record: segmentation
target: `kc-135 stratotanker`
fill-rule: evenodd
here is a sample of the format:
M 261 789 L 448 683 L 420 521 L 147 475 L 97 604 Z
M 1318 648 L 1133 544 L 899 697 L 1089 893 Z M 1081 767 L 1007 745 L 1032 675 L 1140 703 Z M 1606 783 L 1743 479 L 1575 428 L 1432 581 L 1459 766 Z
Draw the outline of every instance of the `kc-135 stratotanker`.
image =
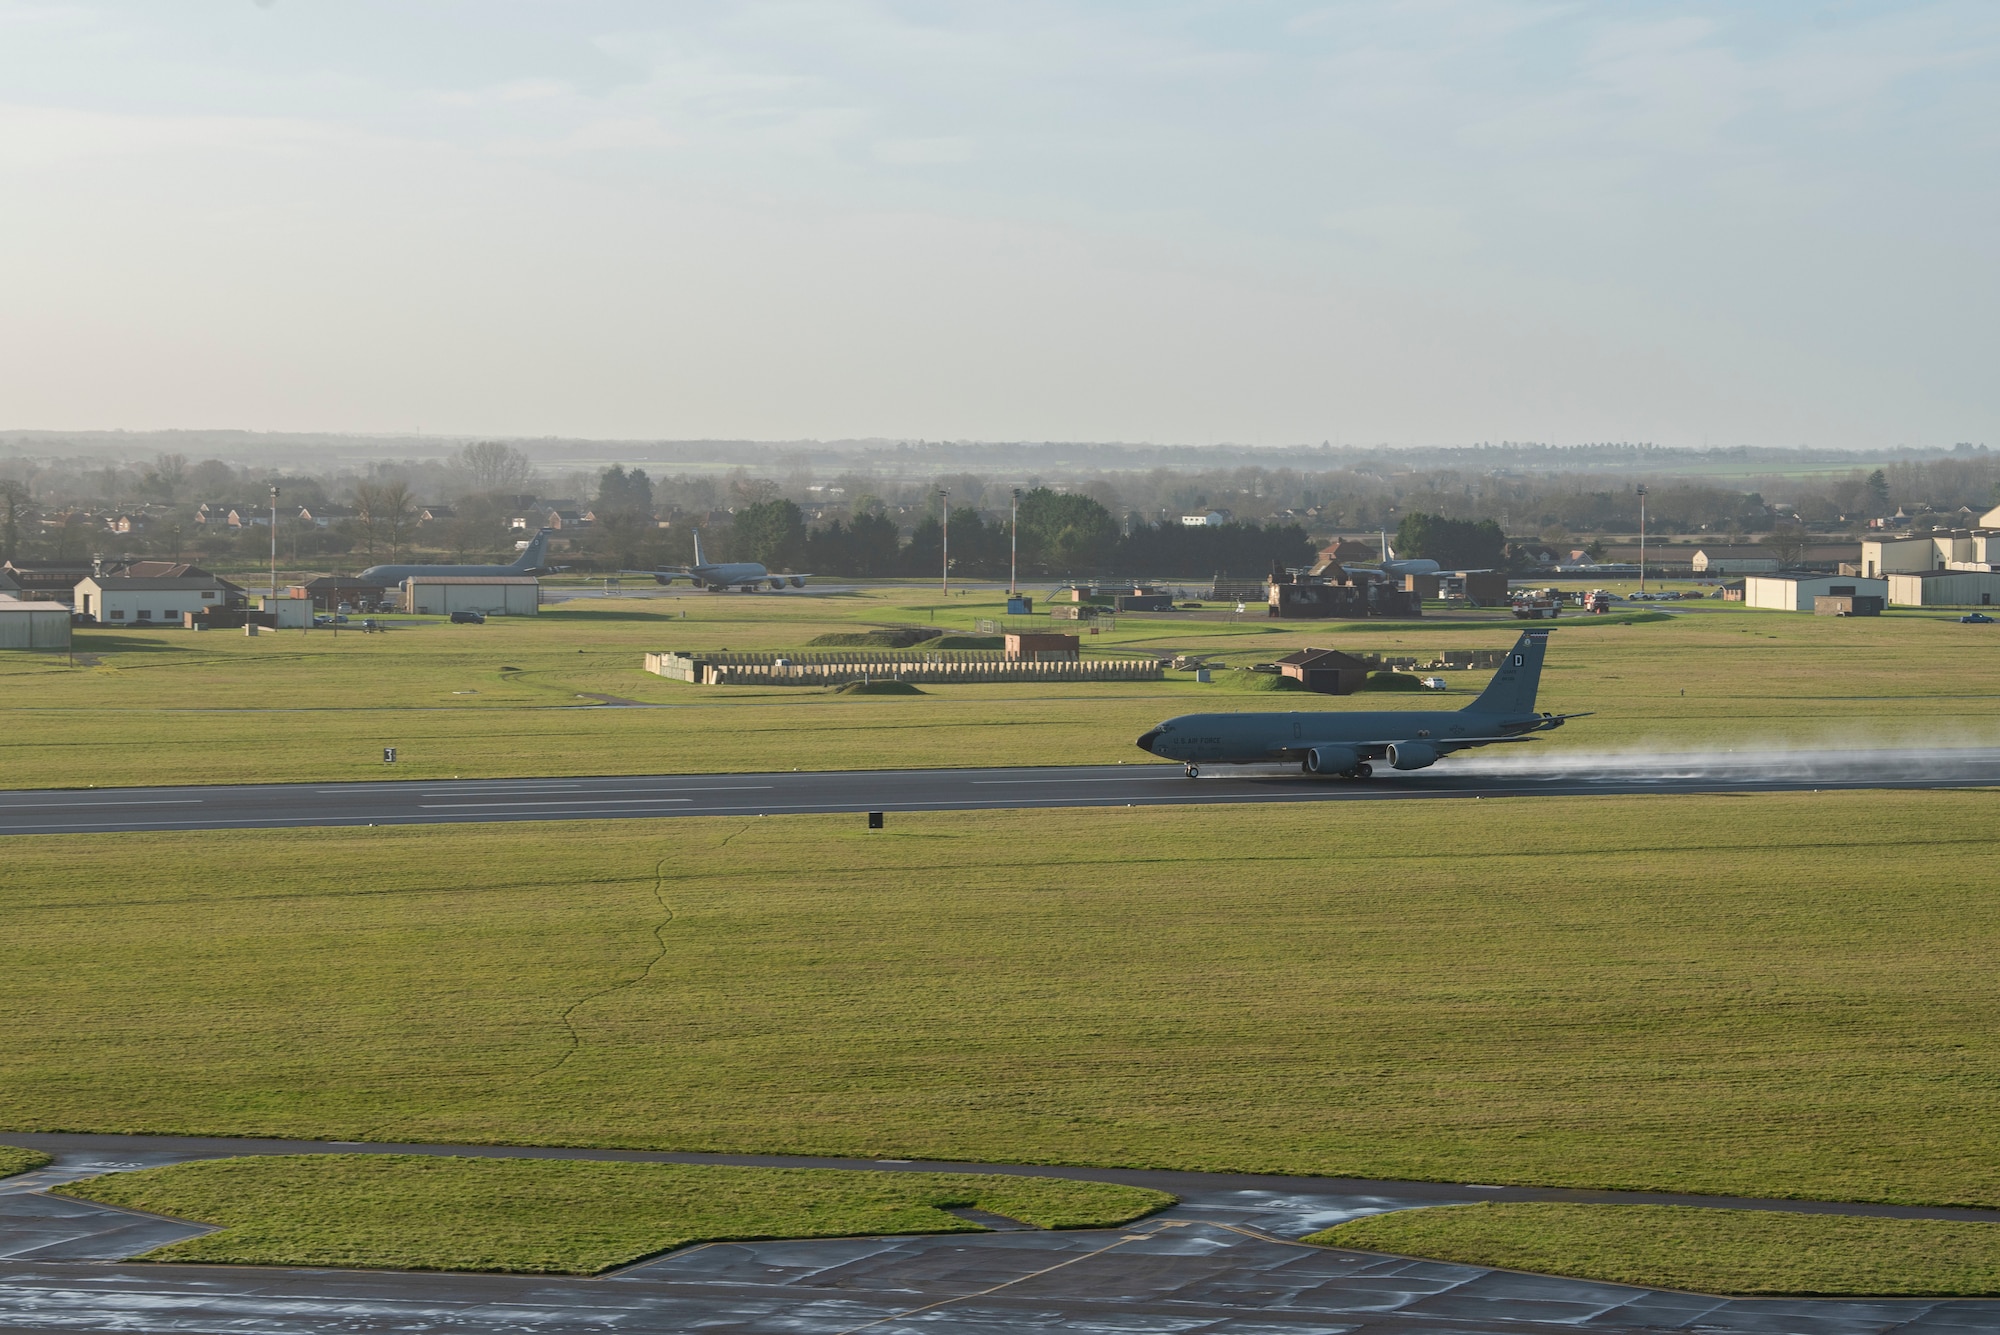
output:
M 1536 713 L 1534 706 L 1550 629 L 1524 631 L 1479 698 L 1457 711 L 1255 712 L 1188 714 L 1171 719 L 1137 739 L 1138 747 L 1158 756 L 1182 762 L 1189 778 L 1198 777 L 1202 763 L 1240 764 L 1297 761 L 1306 773 L 1366 780 L 1372 773 L 1372 761 L 1385 760 L 1398 771 L 1426 768 L 1452 752 L 1491 744 L 1523 742 L 1584 714 Z

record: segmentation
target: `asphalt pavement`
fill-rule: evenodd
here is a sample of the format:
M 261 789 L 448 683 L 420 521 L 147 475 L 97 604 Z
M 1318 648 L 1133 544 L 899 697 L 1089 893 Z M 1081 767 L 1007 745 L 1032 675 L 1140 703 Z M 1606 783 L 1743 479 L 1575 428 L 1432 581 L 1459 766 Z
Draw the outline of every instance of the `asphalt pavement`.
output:
M 1525 758 L 1455 758 L 1427 770 L 1399 773 L 1380 765 L 1371 781 L 1307 777 L 1291 767 L 1212 767 L 1190 780 L 1178 766 L 1154 763 L 1100 766 L 656 775 L 0 791 L 0 834 L 132 831 L 856 812 L 1572 796 L 1617 794 L 1817 791 L 1835 789 L 1981 787 L 2000 785 L 2000 748 L 1943 749 L 1582 755 L 1544 752 Z
M 1556 1198 L 1875 1211 L 1867 1207 L 1343 1179 L 530 1149 L 149 1137 L 5 1135 L 55 1153 L 53 1166 L 0 1182 L 0 1331 L 254 1332 L 258 1335 L 484 1332 L 733 1331 L 753 1335 L 891 1335 L 1187 1332 L 1191 1335 L 1448 1335 L 1701 1331 L 1713 1335 L 1953 1335 L 2000 1329 L 2000 1301 L 1728 1299 L 1304 1245 L 1301 1236 L 1365 1214 L 1479 1200 Z M 129 1259 L 208 1227 L 44 1194 L 50 1185 L 98 1174 L 227 1155 L 365 1150 L 1020 1172 L 1142 1182 L 1175 1192 L 1181 1204 L 1120 1229 L 721 1243 L 688 1247 L 594 1279 L 144 1263 Z

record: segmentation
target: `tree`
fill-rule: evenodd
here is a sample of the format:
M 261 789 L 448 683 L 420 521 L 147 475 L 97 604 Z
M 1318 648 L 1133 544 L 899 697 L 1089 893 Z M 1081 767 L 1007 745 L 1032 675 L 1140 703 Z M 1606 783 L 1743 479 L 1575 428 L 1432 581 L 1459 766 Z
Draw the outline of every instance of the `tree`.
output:
M 1456 520 L 1418 512 L 1405 514 L 1398 525 L 1394 545 L 1398 558 L 1431 559 L 1447 569 L 1490 569 L 1500 567 L 1504 560 L 1505 534 L 1494 520 Z
M 1020 538 L 1023 563 L 1050 573 L 1063 574 L 1098 568 L 1107 562 L 1119 537 L 1117 522 L 1103 505 L 1087 496 L 1057 493 L 1043 486 L 1023 494 L 1019 509 Z
M 789 500 L 775 499 L 747 506 L 736 511 L 732 521 L 733 549 L 743 559 L 759 562 L 772 570 L 795 570 L 806 552 L 806 530 L 803 515 L 798 506 Z
M 608 514 L 651 518 L 653 509 L 653 490 L 651 481 L 642 469 L 635 468 L 629 472 L 615 464 L 600 475 L 597 494 L 596 509 L 600 521 Z
M 532 460 L 523 452 L 502 442 L 490 441 L 466 445 L 450 458 L 451 465 L 466 475 L 468 494 L 504 493 L 511 494 L 527 491 L 535 473 Z
M 162 454 L 156 456 L 154 466 L 146 474 L 141 485 L 144 490 L 170 503 L 176 501 L 188 480 L 188 462 L 183 454 Z
M 1865 484 L 1874 512 L 1878 515 L 1886 513 L 1889 507 L 1889 483 L 1884 471 L 1880 467 L 1869 474 Z
M 1774 527 L 1765 541 L 1782 569 L 1798 565 L 1803 558 L 1808 544 L 1808 536 L 1805 530 L 1796 524 L 1784 523 Z
M 16 479 L 0 479 L 0 559 L 13 560 L 19 555 L 20 523 L 29 510 L 30 495 L 27 485 Z
M 858 576 L 879 576 L 894 573 L 898 562 L 899 535 L 895 521 L 879 511 L 869 510 L 855 512 L 848 529 L 848 540 L 851 552 L 851 566 L 848 572 Z
M 384 484 L 364 483 L 357 490 L 357 520 L 370 556 L 374 556 L 378 545 L 386 545 L 393 559 L 400 555 L 409 534 L 416 522 L 415 510 L 406 482 L 397 481 Z

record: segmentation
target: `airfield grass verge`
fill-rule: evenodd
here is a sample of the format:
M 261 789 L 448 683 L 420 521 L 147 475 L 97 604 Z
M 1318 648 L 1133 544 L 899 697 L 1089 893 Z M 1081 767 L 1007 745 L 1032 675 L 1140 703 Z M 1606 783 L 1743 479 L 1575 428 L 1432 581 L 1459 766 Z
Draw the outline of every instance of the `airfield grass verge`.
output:
M 1691 1207 L 1542 1202 L 1488 1203 L 1393 1212 L 1351 1221 L 1308 1237 L 1308 1242 L 1446 1261 L 1720 1295 L 1792 1296 L 1984 1296 L 2000 1294 L 2000 1222 L 1876 1218 Z
M 835 769 L 1140 761 L 1132 740 L 1168 716 L 1251 704 L 1228 696 L 1229 671 L 1207 686 L 1180 672 L 1158 682 L 939 685 L 917 700 L 867 698 L 796 687 L 698 687 L 643 672 L 646 652 L 797 649 L 824 635 L 864 638 L 913 625 L 957 637 L 1004 613 L 999 602 L 888 587 L 857 595 L 606 600 L 550 606 L 535 618 L 496 618 L 481 626 L 424 621 L 374 635 L 316 630 L 233 637 L 173 630 L 80 628 L 74 667 L 63 655 L 0 650 L 0 788 L 460 777 Z M 1799 744 L 1968 746 L 2000 738 L 2000 663 L 1993 632 L 1929 614 L 1843 619 L 1754 611 L 1716 602 L 1636 624 L 1580 616 L 1557 621 L 1538 708 L 1593 716 L 1535 744 L 1538 750 L 1784 747 Z M 1111 631 L 1083 637 L 1087 656 L 1202 654 L 1218 668 L 1246 668 L 1309 646 L 1422 657 L 1447 649 L 1506 648 L 1523 622 L 1299 623 L 1247 614 L 1240 622 L 1120 616 Z M 1456 708 L 1485 686 L 1486 671 L 1444 672 L 1448 693 L 1373 696 L 1368 709 Z M 1286 708 L 1344 710 L 1358 702 L 1299 692 Z M 400 752 L 393 772 L 380 763 L 385 746 Z
M 291 1136 L 341 1140 L 593 1146 L 1307 1173 L 2000 1206 L 2000 880 L 2000 792 L 1942 791 L 902 813 L 870 832 L 859 815 L 10 837 L 0 929 L 11 950 L 0 986 L 0 1116 L 5 1129 Z
M 61 1194 L 223 1226 L 221 1231 L 156 1249 L 144 1259 L 268 1265 L 594 1274 L 670 1249 L 707 1241 L 984 1231 L 982 1225 L 947 1213 L 950 1207 L 972 1207 L 1044 1228 L 1112 1227 L 1174 1203 L 1166 1193 L 1125 1185 L 1015 1176 L 375 1154 L 264 1156 L 202 1161 L 99 1177 L 58 1188 Z
M 0 1179 L 41 1168 L 51 1162 L 51 1157 L 39 1151 L 14 1146 L 0 1145 Z

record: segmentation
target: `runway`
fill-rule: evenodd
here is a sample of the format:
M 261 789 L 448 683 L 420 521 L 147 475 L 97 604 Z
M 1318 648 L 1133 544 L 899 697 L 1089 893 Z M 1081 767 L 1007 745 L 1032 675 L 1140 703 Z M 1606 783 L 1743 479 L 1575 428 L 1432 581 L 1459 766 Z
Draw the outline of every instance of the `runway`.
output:
M 1347 1179 L 476 1147 L 71 1135 L 3 1136 L 54 1153 L 54 1165 L 0 1182 L 0 1330 L 210 1333 L 441 1335 L 499 1331 L 559 1335 L 711 1330 L 762 1335 L 926 1335 L 947 1330 L 992 1335 L 1183 1333 L 1187 1335 L 1504 1335 L 1631 1335 L 1696 1330 L 1718 1335 L 1950 1335 L 2000 1326 L 2000 1302 L 1978 1299 L 1729 1299 L 1305 1245 L 1295 1239 L 1350 1218 L 1396 1210 L 1497 1199 L 1573 1199 L 1987 1219 L 1991 1213 Z M 699 1244 L 595 1278 L 143 1263 L 128 1259 L 210 1227 L 46 1194 L 49 1185 L 108 1172 L 243 1154 L 368 1151 L 1037 1173 L 1141 1183 L 1174 1192 L 1181 1204 L 1122 1228 Z
M 1467 758 L 1404 774 L 1381 767 L 1369 782 L 1307 777 L 1290 767 L 1221 767 L 1191 780 L 1177 766 L 1158 763 L 1100 766 L 444 780 L 0 791 L 0 834 L 33 834 L 864 812 L 1366 801 L 1983 787 L 2000 786 L 2000 748 L 1583 756 L 1544 752 L 1528 758 Z

